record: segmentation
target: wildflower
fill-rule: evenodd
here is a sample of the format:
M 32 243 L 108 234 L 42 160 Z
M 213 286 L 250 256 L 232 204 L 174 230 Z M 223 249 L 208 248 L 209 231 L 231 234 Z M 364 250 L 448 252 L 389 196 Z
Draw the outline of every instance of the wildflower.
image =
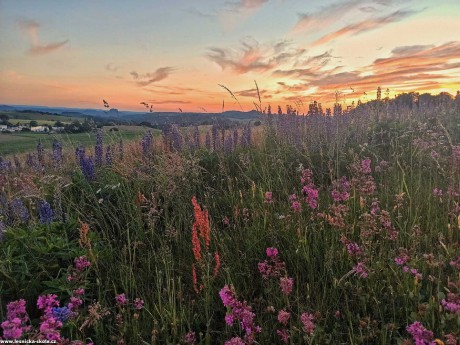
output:
M 278 249 L 274 247 L 270 247 L 266 249 L 266 254 L 269 258 L 273 258 L 277 256 L 278 254 Z
M 29 320 L 26 310 L 26 304 L 25 300 L 21 299 L 19 300 L 8 303 L 7 308 L 7 317 L 6 321 L 2 322 L 1 326 L 3 330 L 3 335 L 5 339 L 20 339 L 24 333 L 29 331 L 31 327 L 25 325 Z
M 452 293 L 448 293 L 447 295 L 447 299 L 442 299 L 441 304 L 446 311 L 453 314 L 460 314 L 460 295 L 458 294 Z
M 210 243 L 210 233 L 209 216 L 207 210 L 203 211 L 200 206 L 197 202 L 195 195 L 192 199 L 192 203 L 194 207 L 194 216 L 195 220 L 193 224 L 193 232 L 196 232 L 199 228 L 199 235 L 205 242 L 206 247 L 208 248 Z M 199 261 L 197 257 L 195 254 L 195 258 Z
M 116 301 L 119 306 L 123 306 L 127 304 L 128 303 L 128 299 L 126 298 L 125 293 L 124 293 L 117 295 L 115 298 Z
M 370 174 L 372 170 L 371 169 L 371 160 L 367 158 L 361 161 L 361 172 L 365 174 Z
M 218 253 L 216 250 L 214 257 L 215 255 L 215 266 L 213 274 L 213 277 L 216 277 L 218 273 L 220 266 L 220 258 Z
M 285 344 L 287 344 L 289 343 L 289 339 L 290 337 L 289 332 L 285 329 L 280 329 L 282 330 L 277 330 L 277 334 L 282 342 Z
M 450 334 L 445 335 L 446 340 L 446 344 L 449 345 L 455 345 L 459 344 L 457 342 L 457 338 L 455 334 L 450 333 Z
M 359 262 L 353 267 L 352 271 L 361 278 L 367 278 L 369 274 L 368 273 L 367 269 L 363 262 Z
M 52 310 L 52 314 L 55 319 L 61 322 L 65 322 L 71 318 L 72 318 L 74 314 L 73 313 L 68 307 L 61 307 L 63 308 L 57 307 L 53 307 Z
M 85 157 L 83 156 L 80 161 L 80 164 L 81 170 L 84 176 L 87 181 L 93 181 L 95 178 L 95 168 L 94 163 L 92 157 Z
M 308 335 L 312 335 L 313 334 L 316 327 L 314 323 L 314 318 L 313 314 L 307 313 L 302 313 L 300 318 L 302 323 L 304 332 L 306 332 Z
M 38 297 L 37 302 L 37 307 L 41 310 L 45 312 L 45 314 L 51 314 L 52 312 L 52 308 L 55 307 L 59 307 L 59 302 L 57 299 L 57 295 L 53 294 L 49 294 L 47 295 L 42 295 Z
M 135 308 L 135 309 L 140 310 L 143 308 L 144 302 L 142 299 L 138 298 L 136 298 L 133 303 L 133 304 Z
M 53 220 L 53 211 L 50 204 L 47 202 L 43 200 L 39 203 L 39 212 L 40 222 L 43 224 L 50 224 Z
M 278 322 L 279 322 L 285 326 L 286 326 L 291 316 L 292 315 L 288 312 L 284 310 L 280 310 L 278 314 Z
M 273 203 L 272 197 L 272 195 L 273 197 L 272 192 L 265 192 L 265 196 L 264 203 L 271 204 Z
M 425 328 L 419 321 L 416 321 L 410 325 L 406 328 L 407 332 L 411 334 L 416 345 L 420 345 L 431 344 L 434 339 L 433 332 L 430 331 Z
M 442 197 L 444 193 L 442 189 L 434 188 L 433 191 L 433 195 L 435 196 Z
M 449 265 L 456 269 L 460 270 L 460 256 L 457 259 L 450 261 Z
M 292 292 L 293 286 L 293 278 L 283 277 L 281 278 L 280 279 L 280 286 L 281 290 L 284 295 L 288 295 Z
M 301 204 L 297 201 L 293 201 L 291 205 L 292 210 L 296 213 L 300 213 L 301 211 Z
M 187 344 L 194 345 L 196 344 L 196 336 L 195 332 L 191 331 L 190 331 L 185 335 L 184 340 Z
M 254 321 L 255 314 L 252 312 L 252 308 L 248 306 L 246 301 L 241 302 L 237 300 L 233 288 L 234 287 L 230 288 L 227 284 L 220 290 L 219 294 L 223 303 L 226 307 L 230 308 L 230 312 L 226 314 L 225 320 L 228 325 L 232 325 L 235 320 L 239 321 L 242 328 L 246 333 L 243 344 L 252 344 L 254 341 L 255 334 L 261 332 L 261 327 L 256 325 Z
M 232 339 L 225 342 L 224 345 L 245 345 L 245 342 L 239 337 L 236 337 L 232 338 Z
M 82 256 L 74 259 L 74 264 L 77 271 L 84 271 L 88 266 L 89 268 L 91 264 L 88 260 L 86 256 Z
M 28 210 L 24 204 L 20 199 L 13 199 L 8 205 L 9 213 L 11 218 L 17 220 L 21 221 L 19 222 L 25 223 L 29 220 L 30 216 Z
M 356 243 L 352 242 L 348 242 L 346 245 L 347 252 L 348 252 L 350 256 L 359 256 L 363 254 L 363 251 L 361 247 Z
M 97 131 L 96 139 L 96 143 L 94 152 L 95 156 L 95 162 L 96 166 L 101 166 L 103 161 L 103 131 L 100 127 Z
M 62 164 L 63 158 L 62 147 L 62 143 L 56 139 L 53 140 L 52 149 L 52 156 L 55 166 L 59 166 Z

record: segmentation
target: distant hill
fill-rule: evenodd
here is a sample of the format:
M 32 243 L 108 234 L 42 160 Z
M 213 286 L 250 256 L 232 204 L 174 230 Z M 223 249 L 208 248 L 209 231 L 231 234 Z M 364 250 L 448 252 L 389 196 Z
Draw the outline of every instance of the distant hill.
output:
M 148 123 L 154 126 L 161 126 L 171 124 L 185 125 L 202 124 L 211 124 L 218 120 L 223 120 L 229 122 L 242 122 L 253 121 L 261 118 L 261 114 L 254 110 L 248 112 L 234 111 L 228 111 L 221 113 L 165 112 L 156 112 L 148 113 L 142 112 L 120 111 L 116 109 L 112 109 L 106 111 L 95 109 L 73 108 L 52 107 L 38 106 L 12 105 L 0 105 L 0 110 L 9 111 L 32 111 L 56 114 L 68 117 L 83 117 L 88 116 L 109 119 L 117 119 L 133 123 Z

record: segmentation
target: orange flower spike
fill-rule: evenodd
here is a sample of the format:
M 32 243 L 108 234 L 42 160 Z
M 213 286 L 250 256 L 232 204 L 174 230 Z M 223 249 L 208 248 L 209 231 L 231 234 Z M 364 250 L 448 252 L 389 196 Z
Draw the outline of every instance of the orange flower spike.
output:
M 202 258 L 201 253 L 201 248 L 200 241 L 198 237 L 198 231 L 197 227 L 198 227 L 194 222 L 192 229 L 192 243 L 194 256 L 197 262 L 201 261 Z
M 215 253 L 215 263 L 216 263 L 213 274 L 213 277 L 216 277 L 217 275 L 221 264 L 220 263 L 220 258 L 217 250 Z

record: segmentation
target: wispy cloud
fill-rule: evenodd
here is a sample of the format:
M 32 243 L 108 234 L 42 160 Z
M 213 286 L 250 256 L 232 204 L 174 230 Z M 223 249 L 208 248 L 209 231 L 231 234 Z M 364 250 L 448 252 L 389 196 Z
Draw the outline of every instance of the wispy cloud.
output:
M 460 41 L 450 42 L 437 46 L 429 45 L 419 46 L 421 45 L 396 47 L 392 52 L 391 57 L 377 59 L 370 65 L 354 71 L 335 73 L 331 73 L 320 78 L 312 80 L 308 80 L 309 85 L 318 87 L 322 91 L 341 89 L 351 85 L 357 91 L 365 91 L 374 90 L 379 86 L 400 89 L 421 88 L 429 86 L 433 88 L 444 81 L 457 78 L 460 73 Z
M 306 51 L 305 49 L 297 48 L 291 46 L 290 42 L 286 41 L 277 42 L 273 45 L 268 44 L 261 46 L 255 39 L 247 39 L 237 48 L 229 49 L 225 48 L 211 47 L 206 55 L 208 59 L 216 63 L 224 70 L 228 69 L 238 74 L 242 74 L 250 72 L 265 72 L 276 68 L 280 65 L 285 63 L 298 61 Z
M 26 21 L 20 21 L 19 26 L 28 38 L 31 46 L 28 52 L 31 55 L 43 55 L 51 53 L 58 50 L 66 45 L 70 41 L 68 40 L 50 43 L 41 43 L 39 36 L 39 30 L 40 24 L 35 21 L 28 20 Z
M 107 65 L 106 63 L 105 69 L 110 72 L 115 72 L 119 70 L 121 68 L 113 63 L 108 63 Z
M 157 69 L 155 72 L 151 73 L 139 74 L 138 72 L 134 71 L 130 72 L 130 74 L 136 82 L 138 86 L 143 87 L 151 84 L 165 79 L 168 78 L 170 74 L 174 71 L 173 67 L 166 66 L 168 67 L 162 67 Z
M 292 30 L 293 33 L 299 33 L 314 29 L 321 27 L 326 27 L 336 22 L 342 18 L 351 11 L 354 10 L 364 3 L 365 3 L 365 0 L 348 0 L 350 1 L 339 2 L 328 5 L 321 8 L 318 11 L 310 13 L 303 13 L 299 14 L 299 18 L 297 22 L 294 26 Z
M 333 40 L 345 35 L 356 35 L 382 27 L 391 23 L 397 22 L 402 20 L 419 12 L 414 10 L 400 10 L 385 16 L 376 18 L 371 18 L 355 23 L 346 26 L 336 31 L 326 35 L 322 37 L 313 43 L 314 46 L 318 45 L 325 44 Z
M 188 104 L 192 103 L 191 101 L 175 100 L 148 100 L 147 102 L 150 104 L 160 105 L 169 104 Z
M 226 7 L 218 14 L 226 30 L 231 30 L 241 22 L 247 19 L 270 1 L 268 0 L 241 0 L 237 1 L 231 1 L 226 3 Z

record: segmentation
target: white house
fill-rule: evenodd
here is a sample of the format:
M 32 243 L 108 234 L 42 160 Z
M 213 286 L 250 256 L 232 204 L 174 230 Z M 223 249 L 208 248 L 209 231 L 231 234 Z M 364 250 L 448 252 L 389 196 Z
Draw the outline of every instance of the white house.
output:
M 31 131 L 34 132 L 48 132 L 49 130 L 50 129 L 46 126 L 34 126 L 30 127 Z

